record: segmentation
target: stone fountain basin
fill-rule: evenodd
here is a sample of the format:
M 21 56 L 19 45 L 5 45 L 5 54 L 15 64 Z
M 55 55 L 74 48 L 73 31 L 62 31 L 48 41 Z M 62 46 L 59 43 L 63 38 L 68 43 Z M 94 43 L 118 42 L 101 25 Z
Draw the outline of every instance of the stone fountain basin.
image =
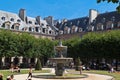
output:
M 59 63 L 67 63 L 73 61 L 73 58 L 63 58 L 65 57 L 61 58 L 57 57 L 59 58 L 52 58 L 48 59 L 52 62 Z
M 41 74 L 37 75 L 33 75 L 33 77 L 37 78 L 50 79 L 77 79 L 89 77 L 87 75 L 83 74 L 82 75 L 78 74 L 65 74 L 62 76 L 57 76 L 54 74 Z

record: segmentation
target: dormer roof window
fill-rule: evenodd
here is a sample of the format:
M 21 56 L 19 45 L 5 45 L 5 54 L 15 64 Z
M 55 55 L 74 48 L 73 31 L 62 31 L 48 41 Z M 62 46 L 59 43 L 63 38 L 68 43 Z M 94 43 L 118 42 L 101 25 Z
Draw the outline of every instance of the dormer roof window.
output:
M 107 18 L 103 18 L 102 21 L 104 23 L 106 19 Z
M 35 25 L 38 25 L 37 21 L 36 23 L 35 21 Z
M 43 22 L 41 25 L 44 26 Z
M 5 20 L 5 17 L 1 17 L 2 20 Z
M 29 21 L 29 24 L 32 24 L 32 21 Z
M 115 18 L 114 15 L 111 19 L 111 21 L 115 21 Z
M 18 18 L 17 22 L 21 22 L 20 18 L 19 20 Z
M 14 18 L 11 18 L 10 21 L 14 21 Z

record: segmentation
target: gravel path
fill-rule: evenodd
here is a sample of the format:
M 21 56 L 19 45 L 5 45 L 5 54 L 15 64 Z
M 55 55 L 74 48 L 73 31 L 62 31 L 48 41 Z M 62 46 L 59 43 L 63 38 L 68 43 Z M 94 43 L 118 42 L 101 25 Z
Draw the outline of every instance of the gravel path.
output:
M 33 76 L 32 80 L 114 80 L 112 78 L 114 77 L 104 75 L 94 74 L 84 73 L 89 76 L 87 78 L 77 79 L 48 79 L 38 78 L 34 78 Z M 26 79 L 28 75 L 29 74 L 23 74 L 19 75 L 14 75 L 14 79 L 17 80 L 26 80 Z M 52 68 L 51 73 L 54 73 L 54 69 L 53 70 Z M 38 73 L 41 74 L 48 74 L 46 73 Z

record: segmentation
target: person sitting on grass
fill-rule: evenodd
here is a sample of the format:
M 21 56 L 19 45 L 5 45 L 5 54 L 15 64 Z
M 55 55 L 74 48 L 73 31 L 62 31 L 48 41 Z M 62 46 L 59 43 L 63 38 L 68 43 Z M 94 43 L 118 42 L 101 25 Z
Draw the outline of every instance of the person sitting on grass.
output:
M 3 76 L 0 72 L 0 80 L 3 80 Z
M 8 77 L 7 80 L 14 80 L 14 75 L 12 75 L 14 74 L 10 75 L 9 79 Z

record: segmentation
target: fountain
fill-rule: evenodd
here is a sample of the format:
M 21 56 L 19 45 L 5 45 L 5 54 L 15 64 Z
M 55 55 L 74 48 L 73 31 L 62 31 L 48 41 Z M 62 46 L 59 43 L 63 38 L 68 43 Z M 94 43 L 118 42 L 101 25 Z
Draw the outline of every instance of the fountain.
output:
M 50 60 L 49 58 L 50 62 L 56 63 L 55 72 L 56 76 L 63 76 L 63 75 L 65 71 L 65 64 L 69 63 L 73 61 L 73 58 L 67 58 L 67 46 L 63 46 L 62 43 L 61 39 L 60 41 L 59 39 L 59 45 L 54 47 L 55 51 L 55 53 L 56 53 L 54 58 L 50 58 Z
M 73 74 L 75 73 L 68 72 L 65 70 L 66 64 L 70 64 L 68 63 L 73 62 L 73 58 L 68 58 L 67 55 L 67 46 L 63 46 L 62 43 L 61 39 L 60 41 L 59 39 L 59 45 L 54 47 L 55 53 L 56 53 L 55 56 L 56 57 L 50 58 L 49 59 L 50 64 L 51 62 L 56 64 L 54 70 L 52 68 L 53 72 L 51 70 L 51 73 L 41 74 L 37 73 L 39 74 L 34 74 L 33 77 L 38 78 L 42 78 L 45 79 L 43 78 L 48 79 L 63 79 L 61 80 L 65 79 L 69 79 L 84 78 L 88 76 L 86 75 L 81 75 L 77 73 Z M 55 69 L 55 73 L 54 71 Z

